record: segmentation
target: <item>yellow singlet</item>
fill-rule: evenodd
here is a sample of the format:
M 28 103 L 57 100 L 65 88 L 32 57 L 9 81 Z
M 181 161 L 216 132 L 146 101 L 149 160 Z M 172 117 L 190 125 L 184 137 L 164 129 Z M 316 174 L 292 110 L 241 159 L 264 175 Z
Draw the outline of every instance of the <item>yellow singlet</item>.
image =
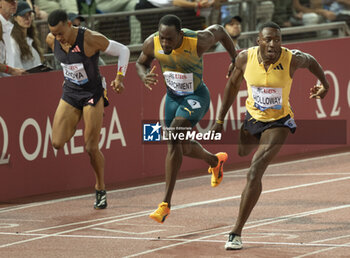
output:
M 259 121 L 266 122 L 274 121 L 283 118 L 289 114 L 292 118 L 294 116 L 289 103 L 289 96 L 293 79 L 290 76 L 290 66 L 292 55 L 291 51 L 282 47 L 281 56 L 275 63 L 270 65 L 267 71 L 265 69 L 263 63 L 259 64 L 258 59 L 258 47 L 253 47 L 248 49 L 248 58 L 244 76 L 247 83 L 248 95 L 246 102 L 246 108 L 253 118 Z
M 164 53 L 160 43 L 158 32 L 154 34 L 154 53 L 155 57 L 160 63 L 167 88 L 177 95 L 188 95 L 193 93 L 202 83 L 202 75 L 203 67 L 202 58 L 197 55 L 197 32 L 186 29 L 181 29 L 184 33 L 183 41 L 180 47 L 176 49 L 175 48 L 169 56 Z

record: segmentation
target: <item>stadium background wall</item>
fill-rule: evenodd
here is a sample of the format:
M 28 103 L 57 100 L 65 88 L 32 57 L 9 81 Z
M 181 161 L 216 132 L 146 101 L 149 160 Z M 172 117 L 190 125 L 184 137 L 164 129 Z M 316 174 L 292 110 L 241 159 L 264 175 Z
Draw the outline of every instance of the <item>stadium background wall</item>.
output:
M 79 124 L 75 137 L 61 151 L 55 152 L 51 145 L 50 135 L 53 116 L 60 97 L 63 78 L 61 70 L 49 73 L 35 74 L 18 77 L 0 78 L 0 87 L 0 201 L 40 194 L 81 189 L 82 188 L 93 187 L 95 179 L 88 158 L 83 147 L 83 122 Z M 350 57 L 350 38 L 337 39 L 286 45 L 289 49 L 299 49 L 313 55 L 324 68 L 331 86 L 328 96 L 322 101 L 309 99 L 309 90 L 318 80 L 306 70 L 299 70 L 294 77 L 290 101 L 293 108 L 298 126 L 296 134 L 289 137 L 288 142 L 282 149 L 279 156 L 283 157 L 300 153 L 313 153 L 320 151 L 346 147 L 349 143 L 350 91 L 350 70 L 348 64 Z M 150 121 L 160 121 L 162 113 L 161 105 L 165 95 L 164 83 L 161 77 L 158 85 L 151 92 L 143 86 L 136 73 L 135 64 L 130 63 L 125 81 L 126 89 L 122 95 L 115 94 L 109 89 L 110 106 L 106 108 L 100 144 L 106 159 L 106 170 L 105 177 L 107 186 L 120 183 L 125 183 L 164 175 L 164 160 L 167 148 L 165 144 L 143 143 L 143 123 Z M 230 60 L 227 53 L 212 53 L 204 55 L 204 80 L 210 90 L 212 103 L 210 110 L 197 129 L 201 130 L 210 127 L 218 112 L 226 82 L 225 76 Z M 244 103 L 247 93 L 243 84 L 238 97 L 233 105 L 227 124 L 222 144 L 203 143 L 211 152 L 225 151 L 229 153 L 228 164 L 234 167 L 250 160 L 251 156 L 242 158 L 237 155 L 237 138 L 239 125 L 245 111 Z M 196 170 L 203 170 L 205 174 L 208 166 L 202 161 L 184 158 L 181 174 Z M 115 75 L 116 66 L 101 67 L 101 73 L 106 77 L 108 86 Z M 155 62 L 157 72 L 160 73 L 159 63 Z

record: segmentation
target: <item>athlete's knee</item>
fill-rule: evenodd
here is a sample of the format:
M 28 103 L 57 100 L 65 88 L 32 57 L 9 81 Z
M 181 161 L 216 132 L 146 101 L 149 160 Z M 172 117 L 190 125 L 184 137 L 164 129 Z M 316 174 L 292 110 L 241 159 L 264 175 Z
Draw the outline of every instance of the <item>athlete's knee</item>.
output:
M 93 154 L 99 151 L 98 144 L 94 144 L 88 143 L 85 145 L 85 149 L 88 154 Z

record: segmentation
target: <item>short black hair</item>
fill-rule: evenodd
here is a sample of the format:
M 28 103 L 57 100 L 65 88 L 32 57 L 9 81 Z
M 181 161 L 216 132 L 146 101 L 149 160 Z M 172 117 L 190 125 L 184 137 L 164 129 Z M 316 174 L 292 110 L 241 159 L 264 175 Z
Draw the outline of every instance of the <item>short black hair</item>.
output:
M 48 24 L 51 26 L 55 26 L 60 22 L 67 22 L 68 20 L 68 16 L 66 11 L 61 9 L 59 9 L 50 13 L 50 15 L 48 17 Z
M 263 32 L 261 31 L 265 28 L 273 28 L 279 30 L 281 30 L 280 26 L 274 22 L 270 21 L 268 22 L 267 22 L 263 24 L 262 23 L 259 27 L 259 32 Z
M 159 27 L 162 23 L 162 25 L 172 26 L 176 26 L 175 27 L 178 32 L 180 32 L 182 28 L 182 24 L 181 20 L 178 16 L 170 14 L 169 14 L 162 17 L 159 22 Z

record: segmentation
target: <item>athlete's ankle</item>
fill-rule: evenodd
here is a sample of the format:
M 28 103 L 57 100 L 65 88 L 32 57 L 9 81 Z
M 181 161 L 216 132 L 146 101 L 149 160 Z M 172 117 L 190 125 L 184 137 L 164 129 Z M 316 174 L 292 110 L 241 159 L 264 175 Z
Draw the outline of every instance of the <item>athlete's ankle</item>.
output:
M 212 163 L 209 163 L 210 166 L 214 168 L 217 167 L 217 166 L 219 162 L 219 160 L 217 156 L 213 154 L 212 153 L 211 162 Z

